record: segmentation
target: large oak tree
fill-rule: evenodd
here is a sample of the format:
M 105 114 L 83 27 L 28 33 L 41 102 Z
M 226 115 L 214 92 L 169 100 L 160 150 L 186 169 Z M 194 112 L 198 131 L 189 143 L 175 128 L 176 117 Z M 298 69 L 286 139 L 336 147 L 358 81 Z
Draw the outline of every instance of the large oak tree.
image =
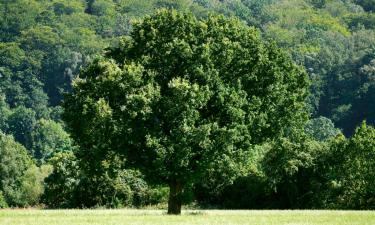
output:
M 115 153 L 125 156 L 126 165 L 137 168 L 143 172 L 150 181 L 169 185 L 170 191 L 168 214 L 181 214 L 181 195 L 185 187 L 203 178 L 206 171 L 219 162 L 234 166 L 254 145 L 287 132 L 296 124 L 305 119 L 304 103 L 307 93 L 308 80 L 306 74 L 273 44 L 263 42 L 255 29 L 248 27 L 236 19 L 227 19 L 221 16 L 211 16 L 200 21 L 190 14 L 173 11 L 162 10 L 135 23 L 130 36 L 123 38 L 117 47 L 109 49 L 105 57 L 96 60 L 81 73 L 74 83 L 73 92 L 66 96 L 64 103 L 65 111 L 64 117 L 75 141 L 80 145 L 81 149 L 77 155 L 85 160 L 95 161 L 107 154 Z

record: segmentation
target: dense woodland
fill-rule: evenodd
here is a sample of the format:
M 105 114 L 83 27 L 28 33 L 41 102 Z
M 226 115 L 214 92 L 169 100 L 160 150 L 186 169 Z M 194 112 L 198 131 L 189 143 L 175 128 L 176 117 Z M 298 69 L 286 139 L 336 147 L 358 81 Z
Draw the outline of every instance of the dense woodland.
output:
M 69 108 L 64 96 L 73 90 L 73 82 L 80 72 L 84 76 L 92 65 L 105 55 L 117 60 L 116 50 L 126 47 L 126 36 L 136 37 L 133 24 L 138 24 L 146 16 L 162 8 L 174 9 L 180 12 L 189 12 L 199 19 L 206 19 L 218 15 L 237 18 L 243 26 L 255 27 L 260 39 L 272 46 L 277 46 L 307 73 L 309 80 L 308 92 L 304 99 L 303 117 L 281 135 L 266 132 L 253 143 L 241 163 L 232 164 L 224 160 L 208 170 L 204 179 L 184 188 L 183 202 L 201 207 L 232 208 L 318 208 L 375 209 L 375 103 L 375 1 L 369 0 L 112 0 L 0 0 L 0 207 L 14 207 L 43 206 L 52 208 L 107 207 L 140 207 L 148 205 L 166 206 L 169 189 L 165 185 L 148 181 L 145 171 L 126 167 L 126 159 L 114 151 L 100 152 L 83 147 L 71 128 L 72 113 L 64 113 L 64 107 Z M 276 130 L 283 126 L 275 123 L 269 130 Z

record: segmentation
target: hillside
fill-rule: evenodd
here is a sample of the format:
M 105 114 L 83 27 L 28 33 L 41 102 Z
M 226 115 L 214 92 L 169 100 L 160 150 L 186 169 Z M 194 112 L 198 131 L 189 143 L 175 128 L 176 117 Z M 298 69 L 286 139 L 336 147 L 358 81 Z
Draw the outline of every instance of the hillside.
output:
M 256 27 L 261 33 L 263 39 L 272 42 L 286 51 L 295 62 L 306 70 L 311 81 L 310 94 L 306 100 L 310 117 L 306 129 L 316 141 L 322 141 L 341 132 L 348 138 L 355 134 L 355 130 L 365 119 L 370 126 L 375 124 L 375 0 L 1 0 L 0 5 L 0 126 L 1 140 L 26 151 L 31 157 L 23 160 L 25 168 L 29 168 L 31 164 L 39 166 L 32 172 L 42 177 L 49 170 L 42 166 L 57 152 L 71 151 L 76 147 L 66 131 L 64 123 L 61 119 L 63 95 L 70 92 L 72 88 L 72 82 L 78 75 L 80 70 L 105 52 L 108 47 L 117 46 L 120 37 L 130 34 L 133 23 L 161 8 L 172 8 L 179 11 L 190 12 L 199 18 L 204 18 L 211 14 L 223 14 L 228 17 L 237 17 L 247 25 Z M 14 204 L 23 205 L 22 201 L 15 200 Z M 70 155 L 62 157 L 74 157 Z

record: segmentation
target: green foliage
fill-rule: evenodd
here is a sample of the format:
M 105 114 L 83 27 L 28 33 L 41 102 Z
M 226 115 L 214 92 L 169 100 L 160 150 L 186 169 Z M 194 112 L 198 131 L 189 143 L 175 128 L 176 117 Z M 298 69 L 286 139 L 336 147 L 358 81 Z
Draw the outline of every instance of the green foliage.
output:
M 329 119 L 324 117 L 320 117 L 318 118 L 312 119 L 306 124 L 305 131 L 307 135 L 308 135 L 315 140 L 322 142 L 327 140 L 336 136 L 340 133 L 339 129 L 335 128 L 333 122 Z
M 160 187 L 152 188 L 145 182 L 142 175 L 137 171 L 120 169 L 113 160 L 108 159 L 99 163 L 78 161 L 73 152 L 68 151 L 56 153 L 48 162 L 53 167 L 53 171 L 46 179 L 46 188 L 43 197 L 43 201 L 48 207 L 53 208 L 91 207 L 104 207 L 113 208 L 134 206 L 139 207 L 151 204 L 165 203 L 167 194 L 164 188 Z
M 148 195 L 145 202 L 144 200 L 144 205 L 151 205 L 164 204 L 168 202 L 169 187 L 168 189 L 168 187 L 159 186 L 149 189 L 148 193 Z
M 40 197 L 44 190 L 44 178 L 51 172 L 48 166 L 36 167 L 27 152 L 27 150 L 20 144 L 14 141 L 14 139 L 10 136 L 0 133 L 0 177 L 1 181 L 0 188 L 0 207 L 13 206 L 18 206 L 22 207 L 29 206 L 33 206 L 39 203 Z
M 367 11 L 369 11 L 374 12 L 375 10 L 375 4 L 374 0 L 355 0 L 354 2 L 361 6 Z
M 7 130 L 8 124 L 7 122 L 9 114 L 10 114 L 10 110 L 8 104 L 6 103 L 5 98 L 3 95 L 0 95 L 0 130 L 2 131 Z
M 74 13 L 79 13 L 83 11 L 85 6 L 83 1 L 72 1 L 58 0 L 54 0 L 52 5 L 53 7 L 53 12 L 58 16 L 66 15 L 70 15 Z
M 364 28 L 369 29 L 375 29 L 375 14 L 373 13 L 363 13 L 361 14 L 352 14 L 346 17 L 347 22 L 350 27 L 354 29 L 357 27 L 363 26 Z
M 10 41 L 15 39 L 19 35 L 21 31 L 30 27 L 34 24 L 37 16 L 40 11 L 41 7 L 40 2 L 31 0 L 20 0 L 10 1 L 6 0 L 8 1 L 3 1 L 0 5 L 0 10 L 3 15 L 0 20 L 0 41 Z
M 290 59 L 272 44 L 263 43 L 254 29 L 247 27 L 237 20 L 211 16 L 205 20 L 197 20 L 193 15 L 162 10 L 150 17 L 146 17 L 142 22 L 135 24 L 130 37 L 124 39 L 119 47 L 111 49 L 107 54 L 111 59 L 96 60 L 80 74 L 80 78 L 76 80 L 73 93 L 66 96 L 64 117 L 75 140 L 84 151 L 90 151 L 93 156 L 112 151 L 125 155 L 128 164 L 140 169 L 149 180 L 159 183 L 168 183 L 173 188 L 188 185 L 200 179 L 209 168 L 217 162 L 224 160 L 235 164 L 252 145 L 283 133 L 291 125 L 300 123 L 305 117 L 303 112 L 308 82 L 304 72 L 290 61 Z
M 276 17 L 265 26 L 265 35 L 277 41 L 278 45 L 287 49 L 295 60 L 305 66 L 313 82 L 309 99 L 311 110 L 315 117 L 324 116 L 332 120 L 345 134 L 350 135 L 358 124 L 364 119 L 373 118 L 373 113 L 365 109 L 365 113 L 357 112 L 363 110 L 363 106 L 355 104 L 359 98 L 372 104 L 372 98 L 366 95 L 357 96 L 361 89 L 354 80 L 361 76 L 361 71 L 354 69 L 362 67 L 356 63 L 364 63 L 361 59 L 364 55 L 365 49 L 370 50 L 374 44 L 373 23 L 372 13 L 363 12 L 359 6 L 347 1 L 298 1 L 286 0 L 276 2 L 269 7 L 268 13 Z M 368 84 L 368 81 L 364 80 L 360 82 Z
M 375 129 L 363 123 L 356 131 L 352 138 L 347 139 L 342 135 L 338 135 L 325 143 L 320 143 L 306 139 L 292 139 L 297 142 L 293 144 L 291 140 L 284 140 L 275 143 L 274 147 L 265 155 L 263 163 L 266 176 L 270 180 L 274 190 L 272 197 L 273 202 L 267 204 L 268 207 L 276 204 L 277 208 L 319 208 L 352 209 L 370 209 L 374 208 L 373 177 L 374 165 L 373 160 L 374 139 Z
M 345 76 L 343 72 L 338 72 L 337 68 L 353 65 L 344 61 L 332 62 L 333 59 L 358 58 L 357 50 L 351 49 L 345 52 L 338 48 L 349 48 L 356 45 L 347 41 L 375 36 L 371 33 L 353 34 L 362 26 L 368 31 L 373 30 L 374 19 L 371 10 L 372 0 L 340 1 L 306 0 L 302 1 L 288 0 L 279 1 L 269 0 L 244 0 L 227 1 L 205 0 L 196 1 L 186 0 L 177 1 L 155 0 L 131 0 L 105 1 L 59 0 L 48 1 L 44 0 L 17 0 L 0 2 L 0 12 L 4 15 L 0 20 L 0 58 L 1 88 L 10 107 L 23 106 L 34 110 L 38 118 L 48 119 L 48 106 L 55 106 L 61 102 L 61 91 L 71 91 L 71 80 L 76 76 L 81 66 L 86 64 L 92 56 L 101 52 L 114 37 L 130 33 L 131 27 L 130 21 L 141 18 L 161 7 L 190 11 L 199 17 L 206 17 L 210 13 L 222 13 L 227 16 L 237 16 L 248 24 L 261 28 L 265 36 L 275 39 L 279 45 L 287 48 L 297 62 L 302 64 L 307 68 L 314 83 L 310 100 L 311 107 L 314 117 L 324 116 L 330 119 L 347 134 L 351 134 L 356 126 L 365 118 L 371 125 L 371 113 L 362 116 L 356 121 L 353 111 L 355 98 L 347 98 L 347 103 L 341 105 L 342 96 L 333 96 L 327 87 L 335 89 L 337 85 L 330 80 L 336 73 L 340 77 Z M 349 116 L 348 121 L 353 121 L 354 125 L 339 121 L 347 115 L 341 110 L 344 105 L 353 107 L 347 110 Z M 334 42 L 328 40 L 334 34 Z M 336 69 L 330 66 L 336 64 Z M 345 37 L 336 37 L 341 34 Z
M 42 195 L 44 191 L 44 179 L 49 175 L 51 171 L 51 167 L 47 166 L 38 167 L 33 165 L 26 170 L 20 180 L 19 194 L 17 197 L 17 205 L 25 207 L 26 206 L 33 206 L 38 204 Z
M 262 36 L 273 41 L 288 52 L 296 63 L 305 67 L 312 82 L 307 103 L 313 118 L 306 127 L 307 134 L 313 139 L 323 141 L 337 134 L 336 127 L 349 137 L 364 119 L 370 125 L 375 125 L 374 51 L 375 47 L 374 18 L 374 0 L 368 0 L 234 0 L 228 1 L 206 0 L 118 0 L 114 1 L 92 0 L 6 0 L 0 2 L 0 130 L 12 136 L 30 152 L 39 164 L 43 163 L 56 152 L 68 150 L 72 148 L 60 117 L 62 109 L 59 105 L 62 100 L 62 92 L 72 92 L 72 82 L 82 68 L 89 64 L 96 55 L 101 55 L 107 47 L 116 45 L 119 36 L 130 35 L 133 29 L 132 21 L 141 21 L 144 16 L 152 13 L 162 7 L 191 12 L 198 18 L 212 18 L 208 15 L 222 14 L 228 17 L 238 17 L 243 23 L 259 28 Z M 233 68 L 246 64 L 242 58 L 246 53 L 234 46 L 240 42 L 223 40 L 222 36 L 214 37 L 207 46 L 208 55 L 216 55 L 217 64 L 203 61 L 210 58 L 203 54 L 204 48 L 188 50 L 192 46 L 197 46 L 198 39 L 189 37 L 197 31 L 183 27 L 174 33 L 182 33 L 176 43 L 170 42 L 161 49 L 170 55 L 166 58 L 158 49 L 163 41 L 155 38 L 154 30 L 142 29 L 146 32 L 138 35 L 143 41 L 138 42 L 138 47 L 132 47 L 134 41 L 123 38 L 120 42 L 120 49 L 110 51 L 117 64 L 121 64 L 123 59 L 131 54 L 122 51 L 132 49 L 137 59 L 132 70 L 135 77 L 142 73 L 149 74 L 154 72 L 151 66 L 160 66 L 156 63 L 159 59 L 167 71 L 155 71 L 156 74 L 176 72 L 175 76 L 183 79 L 167 79 L 176 95 L 174 100 L 183 101 L 189 97 L 177 93 L 185 91 L 197 96 L 194 105 L 187 101 L 185 106 L 197 107 L 210 97 L 202 86 L 210 87 L 198 76 L 193 79 L 181 77 L 184 68 L 192 68 L 184 73 L 197 74 L 201 73 L 214 74 L 218 64 L 228 70 L 226 77 L 237 76 Z M 221 165 L 209 170 L 204 190 L 203 196 L 233 201 L 220 193 L 236 192 L 236 187 L 262 188 L 266 175 L 250 172 L 243 166 L 238 167 L 230 163 L 231 156 L 220 161 Z M 101 162 L 109 160 L 97 152 L 108 147 L 98 141 L 94 148 L 81 149 L 77 159 L 85 176 L 91 176 L 98 167 L 101 174 L 106 174 L 108 168 L 97 164 L 85 165 L 80 162 L 95 160 Z M 252 138 L 261 138 L 273 135 L 276 130 L 288 130 L 288 126 L 270 124 L 266 121 L 277 121 L 277 114 L 284 115 L 276 106 L 274 116 L 259 114 L 252 115 L 260 126 L 250 129 Z M 152 87 L 138 83 L 131 90 L 143 86 L 143 92 L 131 93 L 132 104 L 140 109 L 150 97 Z M 217 111 L 230 120 L 240 118 L 243 109 L 234 103 L 242 96 L 232 101 L 227 98 L 232 93 L 225 93 L 223 99 L 234 104 L 233 109 L 225 108 Z M 327 166 L 332 158 L 329 149 L 314 163 L 322 171 L 333 169 Z M 254 99 L 254 107 L 265 107 L 265 111 L 272 108 L 274 99 L 260 99 Z M 331 177 L 327 175 L 319 180 L 328 192 L 334 190 L 339 192 L 338 183 L 330 186 Z M 334 198 L 326 197 L 326 192 L 320 188 L 322 199 L 328 199 L 321 207 L 333 207 Z M 242 88 L 251 90 L 258 85 L 259 91 L 268 89 L 265 85 L 255 82 L 253 87 L 250 85 Z M 196 66 L 181 64 L 181 70 L 173 70 L 184 58 Z M 165 140 L 155 140 L 153 134 L 148 140 L 151 147 Z M 142 195 L 142 202 L 147 202 L 151 192 L 148 188 Z M 145 118 L 149 115 L 147 102 L 144 109 Z M 241 155 L 236 160 L 236 164 L 249 155 Z M 149 62 L 148 56 L 157 56 L 160 58 Z M 116 118 L 113 123 L 120 121 L 115 112 L 110 118 Z M 110 201 L 95 200 L 94 206 L 100 202 L 106 204 Z M 228 51 L 219 48 L 220 44 L 227 45 Z M 117 175 L 112 175 L 102 180 L 116 179 Z M 151 49 L 142 53 L 135 48 Z M 100 137 L 101 128 L 93 129 Z M 105 108 L 107 98 L 98 109 Z M 251 142 L 271 141 L 263 138 Z M 124 66 L 130 71 L 129 59 Z M 102 192 L 93 189 L 92 196 Z M 163 159 L 164 150 L 157 148 Z M 176 116 L 176 122 L 186 114 Z M 167 115 L 178 114 L 180 109 Z M 207 144 L 202 138 L 198 143 Z M 256 199 L 256 194 L 247 197 Z M 241 74 L 247 74 L 248 70 L 243 70 Z M 269 193 L 267 189 L 258 193 Z M 195 118 L 192 113 L 190 123 Z M 171 100 L 170 105 L 177 109 Z M 253 186 L 252 181 L 260 183 Z M 240 175 L 239 181 L 233 180 Z M 223 30 L 232 28 L 223 26 Z M 173 47 L 179 51 L 170 51 Z M 333 160 L 332 164 L 341 164 Z M 127 69 L 116 65 L 121 70 Z M 100 61 L 105 64 L 108 59 Z M 90 104 L 96 104 L 97 99 Z
M 326 202 L 328 206 L 337 208 L 354 209 L 375 209 L 374 188 L 374 171 L 375 165 L 372 159 L 374 158 L 375 150 L 375 129 L 363 122 L 360 127 L 357 128 L 352 138 L 338 140 L 332 143 L 330 159 L 331 158 L 334 163 L 331 163 L 328 175 L 331 179 L 329 181 L 332 186 L 332 189 L 330 193 L 331 200 Z
M 268 151 L 270 147 L 268 143 L 263 145 L 254 147 L 245 158 L 241 164 L 234 164 L 224 160 L 218 163 L 205 174 L 205 178 L 198 182 L 194 187 L 194 194 L 199 204 L 211 206 L 230 208 L 260 208 L 265 207 L 266 204 L 260 202 L 266 200 L 268 185 L 266 178 L 261 169 L 261 163 L 263 160 L 264 154 Z
M 135 206 L 142 206 L 146 203 L 148 187 L 139 172 L 130 170 L 123 170 L 110 174 L 90 174 L 90 176 L 82 176 L 79 184 L 77 188 L 77 194 L 75 197 L 81 206 L 90 207 L 94 207 L 103 206 L 109 208 L 113 208 Z
M 263 165 L 266 176 L 274 190 L 275 196 L 279 203 L 278 208 L 300 208 L 311 207 L 314 202 L 310 199 L 313 199 L 315 191 L 319 189 L 319 177 L 316 173 L 315 166 L 319 157 L 326 147 L 318 142 L 309 139 L 303 136 L 293 136 L 291 137 L 278 139 L 264 157 Z
M 329 80 L 326 88 L 331 90 L 322 99 L 322 103 L 327 103 L 327 105 L 322 108 L 322 111 L 330 116 L 337 125 L 339 127 L 343 127 L 346 134 L 352 134 L 352 132 L 355 128 L 362 120 L 367 118 L 367 119 L 371 125 L 375 119 L 373 98 L 375 84 L 372 78 L 373 76 L 374 62 L 374 51 L 370 49 L 366 50 L 362 49 L 357 52 L 357 58 L 348 58 L 345 60 L 346 66 L 342 66 L 333 70 L 336 74 L 330 74 Z M 361 40 L 361 44 L 366 45 L 367 40 Z M 335 84 L 335 88 L 331 88 L 330 82 Z M 334 101 L 332 99 L 341 99 Z M 360 42 L 356 40 L 354 43 Z M 369 37 L 373 39 L 373 36 Z
M 3 194 L 0 190 L 0 209 L 8 208 L 8 205 L 6 201 L 4 196 L 3 195 Z
M 66 152 L 60 152 L 56 153 L 53 157 L 49 159 L 48 163 L 52 166 L 53 169 L 51 173 L 45 180 L 46 185 L 44 193 L 42 197 L 42 201 L 49 207 L 56 208 L 62 208 L 75 207 L 76 205 L 74 197 L 75 191 L 79 181 L 79 168 L 76 159 L 74 155 L 70 150 Z
M 42 119 L 37 122 L 32 132 L 32 147 L 34 158 L 40 162 L 44 162 L 56 152 L 67 151 L 72 150 L 73 146 L 72 147 L 72 142 L 68 134 L 66 133 L 61 125 L 51 120 L 46 120 Z
M 11 206 L 22 206 L 23 202 L 18 201 L 20 200 L 19 195 L 21 195 L 20 187 L 21 187 L 22 178 L 26 170 L 33 165 L 32 161 L 28 154 L 26 149 L 20 144 L 14 141 L 14 139 L 10 136 L 0 133 L 0 179 L 1 181 L 0 186 L 0 190 L 4 197 L 7 204 Z
M 8 120 L 8 126 L 7 133 L 9 133 L 13 135 L 16 141 L 17 141 L 25 146 L 25 147 L 30 148 L 32 145 L 31 134 L 33 129 L 36 122 L 35 113 L 33 110 L 21 106 L 13 110 L 11 115 L 9 115 Z

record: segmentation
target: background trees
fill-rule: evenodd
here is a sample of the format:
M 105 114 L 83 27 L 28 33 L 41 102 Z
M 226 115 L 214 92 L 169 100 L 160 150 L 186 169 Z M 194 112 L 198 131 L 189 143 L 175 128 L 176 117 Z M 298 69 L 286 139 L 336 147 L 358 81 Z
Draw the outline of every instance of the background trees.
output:
M 226 17 L 236 16 L 243 22 L 260 30 L 260 35 L 273 41 L 289 53 L 294 61 L 305 68 L 312 82 L 307 103 L 311 113 L 311 120 L 306 128 L 309 138 L 326 142 L 333 137 L 338 128 L 348 138 L 354 134 L 355 130 L 364 119 L 370 127 L 374 125 L 375 117 L 374 110 L 373 65 L 375 44 L 373 1 L 353 0 L 332 0 L 328 1 L 316 0 L 238 0 L 228 1 L 206 0 L 183 0 L 179 1 L 159 0 L 111 0 L 107 1 L 97 0 L 3 0 L 0 4 L 0 100 L 0 130 L 7 135 L 13 135 L 17 142 L 21 142 L 33 158 L 36 151 L 48 152 L 47 156 L 38 156 L 36 160 L 39 167 L 45 164 L 58 152 L 71 151 L 57 143 L 65 142 L 66 133 L 61 131 L 65 126 L 60 118 L 62 111 L 59 105 L 63 98 L 62 92 L 71 92 L 71 82 L 83 68 L 97 56 L 103 53 L 105 48 L 118 45 L 119 36 L 129 35 L 132 29 L 132 21 L 138 20 L 162 7 L 191 12 L 199 18 L 207 18 L 209 14 L 223 13 Z M 209 189 L 199 188 L 205 192 L 214 190 L 213 196 L 224 195 L 222 189 L 235 190 L 234 186 L 225 187 L 235 181 L 231 179 L 222 180 L 213 172 L 210 179 L 210 184 L 201 184 Z M 262 181 L 267 180 L 263 172 L 256 173 L 250 172 L 246 175 L 242 166 L 241 172 L 243 176 L 237 184 L 250 186 L 244 177 L 257 180 L 259 175 Z M 94 205 L 108 201 L 93 195 Z M 97 164 L 87 165 L 88 171 L 93 170 Z M 189 189 L 198 191 L 199 187 L 189 187 Z M 53 131 L 51 136 L 45 135 L 49 130 Z M 226 174 L 231 172 L 216 168 Z M 101 169 L 101 173 L 107 173 L 107 169 Z M 79 154 L 80 150 L 76 149 L 74 154 Z M 101 162 L 108 160 L 100 157 Z M 101 193 L 97 190 L 92 193 Z M 324 126 L 323 130 L 318 128 Z M 230 198 L 225 199 L 230 202 Z
M 69 151 L 73 149 L 72 142 L 68 134 L 66 133 L 61 125 L 51 120 L 47 120 L 41 119 L 36 123 L 31 135 L 32 141 L 32 151 L 34 158 L 40 162 L 44 162 L 56 152 Z
M 30 206 L 38 203 L 39 198 L 43 192 L 43 180 L 48 173 L 46 172 L 40 172 L 38 168 L 34 164 L 26 149 L 20 144 L 15 142 L 13 138 L 0 132 L 0 177 L 1 179 L 0 190 L 7 206 Z M 33 184 L 30 182 L 36 182 Z
M 375 131 L 374 127 L 369 126 L 363 123 L 356 130 L 354 134 L 351 138 L 347 139 L 342 138 L 332 143 L 331 148 L 331 159 L 341 160 L 334 163 L 332 163 L 328 175 L 334 179 L 330 180 L 332 186 L 334 184 L 333 193 L 330 193 L 334 198 L 329 201 L 330 206 L 339 208 L 350 209 L 354 208 L 361 209 L 372 209 L 375 207 L 373 190 L 374 184 L 373 179 L 374 164 L 372 159 L 374 154 L 374 137 Z

